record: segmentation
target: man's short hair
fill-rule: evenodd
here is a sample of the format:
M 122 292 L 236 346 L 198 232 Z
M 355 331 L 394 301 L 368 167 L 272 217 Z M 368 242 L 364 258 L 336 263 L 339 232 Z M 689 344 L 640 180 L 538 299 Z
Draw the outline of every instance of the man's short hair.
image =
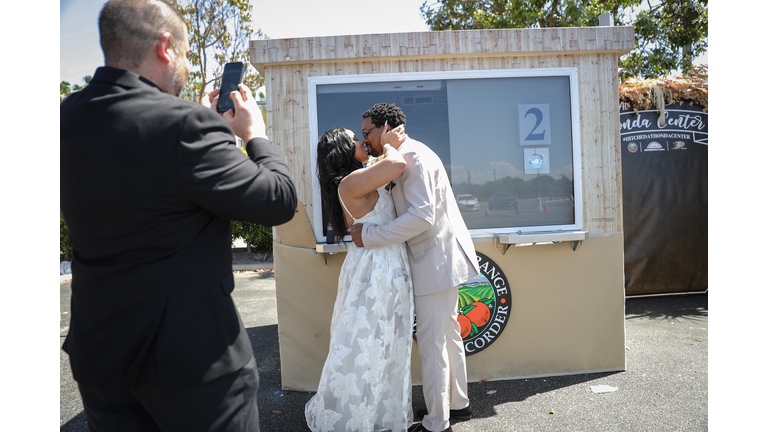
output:
M 363 118 L 371 117 L 371 122 L 378 127 L 383 126 L 385 122 L 393 128 L 395 128 L 406 123 L 406 117 L 400 108 L 393 104 L 378 103 L 366 111 L 362 115 Z
M 183 17 L 172 7 L 163 0 L 111 0 L 105 4 L 101 10 L 98 21 L 100 34 L 100 41 L 107 66 L 120 65 L 131 67 L 138 67 L 150 52 L 158 39 L 165 31 L 170 33 L 174 51 L 178 51 L 181 47 L 181 42 L 186 39 L 186 29 Z

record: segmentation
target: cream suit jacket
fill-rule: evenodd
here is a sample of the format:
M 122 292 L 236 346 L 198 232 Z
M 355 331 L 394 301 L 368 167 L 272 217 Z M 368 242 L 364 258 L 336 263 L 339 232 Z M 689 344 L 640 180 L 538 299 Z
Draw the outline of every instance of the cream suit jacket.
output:
M 414 295 L 432 294 L 458 285 L 476 276 L 479 270 L 474 246 L 457 204 L 445 169 L 439 157 L 429 148 L 421 142 L 408 138 L 398 148 L 408 164 L 405 171 L 397 178 L 391 192 L 398 217 L 392 221 L 379 225 L 367 223 L 363 226 L 362 237 L 365 248 L 371 248 L 406 241 L 413 278 Z

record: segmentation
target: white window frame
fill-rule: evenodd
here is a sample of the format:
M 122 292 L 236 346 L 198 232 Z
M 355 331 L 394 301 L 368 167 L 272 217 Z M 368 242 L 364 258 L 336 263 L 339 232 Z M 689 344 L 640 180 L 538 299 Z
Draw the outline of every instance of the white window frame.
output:
M 533 69 L 511 69 L 456 71 L 418 72 L 321 76 L 308 76 L 309 118 L 313 207 L 313 229 L 319 252 L 335 252 L 345 250 L 345 247 L 323 247 L 325 243 L 322 222 L 322 206 L 317 175 L 317 144 L 319 137 L 317 117 L 317 86 L 333 84 L 349 84 L 400 81 L 411 81 L 530 77 L 569 76 L 570 91 L 572 148 L 573 161 L 574 223 L 561 225 L 476 229 L 471 229 L 470 233 L 475 243 L 491 241 L 509 244 L 527 244 L 537 239 L 546 239 L 553 242 L 582 240 L 587 238 L 587 233 L 584 229 L 582 195 L 580 127 L 577 68 L 535 68 Z M 351 243 L 351 238 L 348 234 L 343 241 Z

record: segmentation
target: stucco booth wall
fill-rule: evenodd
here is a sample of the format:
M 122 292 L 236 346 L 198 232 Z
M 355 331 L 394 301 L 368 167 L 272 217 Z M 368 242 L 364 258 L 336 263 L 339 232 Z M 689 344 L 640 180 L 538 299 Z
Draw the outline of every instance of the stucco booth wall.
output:
M 469 381 L 511 379 L 593 372 L 620 371 L 625 369 L 624 305 L 622 255 L 622 235 L 588 239 L 576 253 L 569 242 L 551 245 L 510 248 L 503 256 L 500 249 L 490 242 L 476 244 L 477 249 L 500 265 L 508 278 L 512 300 L 507 326 L 497 341 L 481 352 L 466 358 Z M 342 253 L 325 256 L 312 250 L 276 243 L 274 253 L 282 384 L 285 390 L 316 390 L 328 350 L 330 339 L 329 329 L 340 267 L 346 255 Z M 412 378 L 415 385 L 422 381 L 416 341 L 412 358 Z M 552 264 L 543 269 L 542 260 Z M 601 263 L 597 272 L 595 262 Z
M 499 263 L 513 287 L 513 306 L 517 311 L 498 341 L 481 353 L 468 357 L 469 380 L 514 378 L 560 374 L 583 371 L 624 369 L 623 284 L 623 256 L 617 60 L 634 46 L 632 27 L 605 28 L 480 30 L 345 36 L 251 41 L 251 61 L 265 77 L 268 133 L 280 153 L 285 157 L 294 176 L 300 200 L 306 212 L 296 213 L 301 217 L 313 214 L 311 147 L 307 78 L 314 76 L 505 69 L 576 68 L 578 76 L 579 130 L 581 146 L 583 226 L 592 234 L 576 252 L 569 241 L 553 245 L 503 249 L 493 242 L 476 242 L 477 249 Z M 314 249 L 292 247 L 275 231 L 275 264 L 283 386 L 287 389 L 311 390 L 316 387 L 328 348 L 328 331 L 339 270 L 345 253 L 317 254 Z M 413 363 L 414 382 L 421 381 L 418 361 Z M 314 266 L 305 265 L 310 261 L 323 267 L 319 274 Z

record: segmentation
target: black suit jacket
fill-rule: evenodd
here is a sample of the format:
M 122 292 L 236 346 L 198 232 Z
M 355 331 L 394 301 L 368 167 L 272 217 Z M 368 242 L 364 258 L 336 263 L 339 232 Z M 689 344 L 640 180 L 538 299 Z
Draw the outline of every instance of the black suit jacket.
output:
M 178 390 L 238 370 L 252 358 L 252 348 L 230 294 L 234 287 L 231 248 L 231 219 L 273 226 L 292 219 L 298 202 L 288 167 L 267 139 L 256 138 L 246 144 L 247 157 L 235 146 L 235 138 L 228 124 L 212 110 L 162 92 L 155 84 L 133 72 L 102 66 L 85 89 L 66 98 L 60 105 L 60 205 L 73 249 L 72 273 L 71 324 L 63 348 L 69 355 L 74 378 L 85 385 L 106 390 L 127 390 L 144 367 L 156 367 L 162 387 Z

